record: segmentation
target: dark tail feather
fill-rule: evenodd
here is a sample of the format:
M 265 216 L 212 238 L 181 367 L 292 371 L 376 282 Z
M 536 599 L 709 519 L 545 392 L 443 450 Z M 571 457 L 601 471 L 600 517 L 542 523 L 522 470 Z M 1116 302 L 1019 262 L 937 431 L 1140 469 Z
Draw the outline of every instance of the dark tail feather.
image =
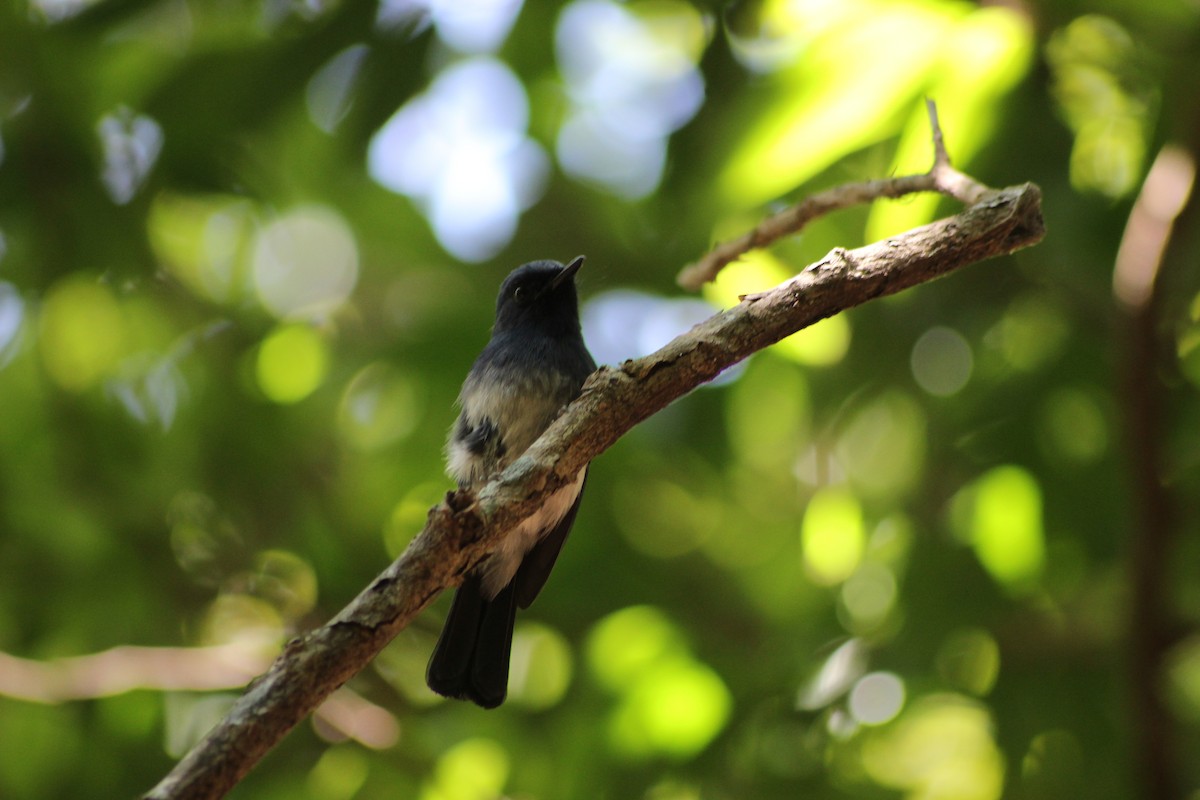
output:
M 516 607 L 515 585 L 511 583 L 491 601 L 483 599 L 479 576 L 470 576 L 457 590 L 449 613 L 427 669 L 427 683 L 432 690 L 444 696 L 469 700 L 485 708 L 496 708 L 504 701 L 507 689 L 511 645 Z

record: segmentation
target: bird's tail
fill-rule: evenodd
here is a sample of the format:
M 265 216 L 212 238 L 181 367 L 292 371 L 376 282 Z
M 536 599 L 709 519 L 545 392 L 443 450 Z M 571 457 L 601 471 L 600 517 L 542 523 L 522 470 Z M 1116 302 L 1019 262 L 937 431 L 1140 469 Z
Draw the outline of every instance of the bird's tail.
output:
M 469 700 L 484 708 L 498 707 L 506 697 L 511 646 L 516 607 L 515 582 L 509 584 L 492 600 L 485 599 L 482 593 L 480 577 L 472 574 L 457 590 L 448 616 L 427 668 L 427 683 L 432 690 L 444 696 Z

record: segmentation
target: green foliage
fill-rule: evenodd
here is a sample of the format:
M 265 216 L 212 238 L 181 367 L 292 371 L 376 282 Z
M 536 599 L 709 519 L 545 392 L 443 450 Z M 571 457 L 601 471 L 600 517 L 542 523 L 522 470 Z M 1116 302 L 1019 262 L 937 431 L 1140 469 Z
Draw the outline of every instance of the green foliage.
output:
M 416 11 L 426 4 L 186 0 L 18 0 L 0 5 L 0 652 L 44 662 L 126 646 L 241 645 L 256 659 L 331 615 L 404 548 L 446 489 L 441 452 L 459 383 L 488 335 L 496 287 L 509 269 L 529 259 L 589 256 L 581 277 L 586 334 L 598 360 L 612 363 L 647 351 L 740 295 L 774 285 L 835 246 L 853 247 L 953 210 L 934 195 L 842 212 L 730 268 L 700 299 L 675 297 L 676 269 L 785 201 L 836 183 L 925 170 L 931 150 L 922 97 L 936 99 L 954 163 L 995 186 L 1034 180 L 1045 189 L 1050 237 L 1039 247 L 847 313 L 787 339 L 638 427 L 595 463 L 575 533 L 542 597 L 517 623 L 510 702 L 494 713 L 433 697 L 421 678 L 446 605 L 440 601 L 350 685 L 360 697 L 294 732 L 232 795 L 247 798 L 543 798 L 904 797 L 934 800 L 1135 796 L 1127 662 L 1140 658 L 1129 591 L 1142 477 L 1129 471 L 1126 317 L 1112 296 L 1112 267 L 1133 200 L 1163 143 L 1175 140 L 1195 157 L 1200 10 L 1172 0 L 984 4 L 945 0 L 751 0 L 728 7 L 671 0 L 526 5 L 487 35 L 488 4 L 437 4 L 429 26 Z M 46 704 L 20 699 L 50 680 L 1 660 L 0 797 L 127 797 L 146 790 L 227 707 L 231 696 L 140 663 L 136 691 Z M 1200 302 L 1195 235 L 1176 235 L 1168 248 L 1161 307 L 1161 477 L 1179 505 L 1178 531 L 1194 536 L 1200 485 Z M 1156 665 L 1179 756 L 1200 737 L 1200 644 L 1192 633 Z M 1190 628 L 1200 621 L 1195 541 L 1184 540 L 1161 576 L 1171 616 Z M 1179 759 L 1181 786 L 1200 788 L 1200 761 Z

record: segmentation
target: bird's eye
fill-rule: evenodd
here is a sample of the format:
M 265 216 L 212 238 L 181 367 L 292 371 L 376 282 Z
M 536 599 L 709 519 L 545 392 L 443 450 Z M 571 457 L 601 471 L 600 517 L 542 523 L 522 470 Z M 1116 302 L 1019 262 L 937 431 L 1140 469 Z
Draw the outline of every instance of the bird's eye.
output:
M 513 293 L 513 298 L 519 305 L 525 305 L 531 296 L 530 290 L 524 286 L 517 286 Z

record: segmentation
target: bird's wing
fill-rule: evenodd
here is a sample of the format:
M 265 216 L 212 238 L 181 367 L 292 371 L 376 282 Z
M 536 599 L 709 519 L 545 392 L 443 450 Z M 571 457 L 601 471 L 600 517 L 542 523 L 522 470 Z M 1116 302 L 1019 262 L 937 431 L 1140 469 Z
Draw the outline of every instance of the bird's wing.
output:
M 525 555 L 515 577 L 517 603 L 521 609 L 528 608 L 542 589 L 551 571 L 574 522 L 581 500 L 586 482 L 586 473 L 573 503 L 557 524 Z
M 468 427 L 462 441 L 465 447 L 474 455 L 481 458 L 486 458 L 490 455 L 489 451 L 502 452 L 504 448 L 497 426 L 493 420 L 485 417 L 473 427 Z
M 448 472 L 463 486 L 476 486 L 481 484 L 494 472 L 502 467 L 507 451 L 505 443 L 495 422 L 486 416 L 474 422 L 464 410 L 457 420 L 447 447 L 447 460 Z

